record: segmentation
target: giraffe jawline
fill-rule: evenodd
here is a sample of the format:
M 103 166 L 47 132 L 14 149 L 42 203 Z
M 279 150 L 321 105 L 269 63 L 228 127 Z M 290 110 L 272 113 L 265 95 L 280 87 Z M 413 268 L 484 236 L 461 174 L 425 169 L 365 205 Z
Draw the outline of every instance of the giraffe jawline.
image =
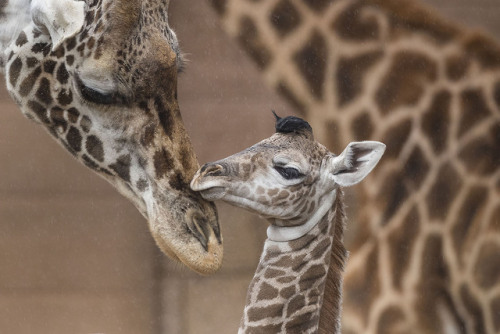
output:
M 219 186 L 215 186 L 217 187 L 213 187 L 206 189 L 200 190 L 200 193 L 203 198 L 210 201 L 218 200 L 222 198 L 226 194 L 226 190 L 225 187 Z

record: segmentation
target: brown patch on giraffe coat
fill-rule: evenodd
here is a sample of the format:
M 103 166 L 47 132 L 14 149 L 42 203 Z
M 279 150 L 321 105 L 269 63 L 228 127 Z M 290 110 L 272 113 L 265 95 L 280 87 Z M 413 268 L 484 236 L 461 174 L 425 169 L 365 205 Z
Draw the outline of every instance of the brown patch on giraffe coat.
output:
M 47 60 L 45 61 L 44 61 L 42 66 L 45 73 L 53 74 L 54 71 L 57 64 L 58 63 L 52 60 Z
M 39 67 L 35 68 L 23 81 L 20 86 L 19 90 L 19 94 L 23 97 L 25 97 L 29 95 L 42 72 L 40 65 Z
M 296 109 L 298 113 L 304 115 L 306 111 L 306 107 L 305 106 L 296 96 L 293 92 L 288 86 L 287 84 L 282 81 L 280 81 L 276 88 L 279 94 L 281 95 L 292 104 L 292 106 Z
M 22 61 L 18 56 L 12 63 L 9 68 L 9 81 L 12 86 L 15 86 L 19 77 L 21 70 L 23 66 Z
M 60 93 L 58 94 L 57 101 L 63 106 L 65 106 L 71 104 L 73 101 L 73 95 L 71 90 L 62 89 Z
M 376 40 L 380 38 L 380 30 L 376 19 L 372 17 L 367 18 L 363 16 L 363 12 L 362 10 L 365 5 L 364 1 L 356 1 L 350 6 L 332 23 L 331 28 L 334 32 L 340 35 L 343 39 L 361 41 Z
M 281 290 L 279 295 L 283 298 L 288 300 L 289 299 L 295 294 L 296 294 L 296 289 L 294 285 L 287 287 Z
M 227 0 L 210 0 L 210 4 L 211 3 L 213 8 L 215 9 L 218 14 L 222 16 L 225 13 L 227 4 Z
M 114 164 L 109 165 L 109 168 L 115 172 L 122 179 L 127 182 L 130 182 L 130 173 L 131 159 L 130 155 L 126 154 L 124 154 L 118 158 Z
M 448 213 L 449 208 L 456 196 L 463 183 L 459 175 L 450 164 L 445 164 L 440 169 L 436 179 L 435 183 L 427 195 L 426 200 L 430 217 L 435 219 L 444 220 Z
M 426 333 L 438 333 L 442 331 L 442 325 L 439 309 L 444 306 L 452 317 L 454 323 L 453 327 L 464 329 L 464 324 L 452 298 L 449 290 L 450 286 L 450 273 L 444 254 L 443 239 L 438 235 L 429 235 L 425 241 L 421 264 L 420 279 L 417 289 L 417 297 L 415 305 L 416 311 L 418 318 L 419 330 Z
M 492 215 L 491 215 L 489 224 L 488 228 L 489 232 L 498 233 L 500 233 L 500 205 L 497 205 L 493 211 Z
M 425 179 L 430 168 L 428 163 L 420 147 L 416 146 L 406 162 L 403 167 L 403 175 L 405 182 L 411 192 L 412 191 L 419 189 Z
M 461 116 L 459 124 L 458 136 L 460 137 L 475 126 L 479 122 L 492 114 L 486 103 L 486 101 L 482 91 L 478 89 L 470 89 L 462 92 L 460 96 L 461 108 Z
M 299 13 L 290 0 L 281 0 L 273 9 L 271 13 L 269 18 L 271 23 L 278 33 L 281 38 L 285 37 L 285 36 L 291 32 L 301 24 L 301 18 Z
M 336 79 L 338 92 L 339 102 L 339 107 L 355 99 L 362 91 L 363 80 L 366 73 L 383 55 L 383 51 L 375 51 L 348 58 L 341 58 L 337 68 Z
M 52 98 L 50 86 L 50 82 L 47 78 L 43 77 L 40 81 L 36 94 L 35 94 L 39 101 L 43 103 L 47 106 L 51 104 L 53 100 Z
M 299 294 L 295 296 L 288 302 L 288 307 L 286 311 L 286 317 L 289 318 L 293 316 L 296 312 L 301 310 L 302 309 L 306 306 L 306 299 L 304 295 L 300 294 Z
M 405 327 L 404 325 L 406 321 L 405 315 L 401 309 L 395 306 L 389 306 L 383 311 L 379 317 L 377 325 L 376 334 L 397 333 L 402 333 L 398 330 Z
M 421 97 L 424 92 L 425 87 L 430 83 L 436 80 L 437 76 L 437 65 L 431 60 L 424 55 L 417 52 L 409 52 L 401 51 L 394 56 L 392 65 L 388 70 L 386 75 L 376 93 L 375 99 L 381 113 L 385 115 L 397 108 L 402 106 L 415 104 Z
M 64 84 L 66 84 L 67 83 L 69 78 L 69 74 L 66 68 L 66 66 L 64 62 L 62 62 L 59 67 L 56 73 L 56 77 L 59 83 Z
M 301 291 L 305 291 L 311 287 L 311 285 L 320 280 L 327 275 L 327 268 L 322 264 L 318 264 L 312 266 L 305 271 L 300 277 L 299 284 L 299 288 Z
M 381 290 L 380 285 L 378 271 L 379 262 L 378 261 L 378 247 L 374 246 L 370 251 L 368 255 L 365 259 L 365 263 L 360 270 L 355 276 L 351 275 L 344 282 L 344 291 L 349 309 L 359 314 L 364 328 L 367 323 L 368 323 L 370 310 L 373 303 L 379 295 Z
M 487 332 L 484 326 L 485 320 L 482 308 L 475 296 L 472 293 L 467 285 L 462 285 L 460 289 L 460 297 L 462 300 L 462 304 L 471 317 L 472 322 L 474 330 L 474 333 L 481 334 L 486 334 Z
M 471 64 L 470 59 L 462 55 L 454 55 L 446 58 L 446 74 L 449 79 L 453 81 L 457 81 L 465 77 L 465 76 L 468 71 L 470 64 Z
M 27 57 L 26 59 L 26 63 L 28 67 L 28 68 L 32 68 L 39 63 L 39 60 L 37 58 L 33 57 Z
M 283 308 L 285 307 L 281 304 L 274 304 L 269 306 L 261 307 L 250 307 L 247 313 L 250 322 L 253 322 L 258 321 L 262 319 L 278 317 L 281 318 L 284 311 Z
M 67 114 L 68 120 L 72 123 L 77 123 L 78 119 L 80 115 L 80 112 L 74 107 L 67 110 Z
M 78 152 L 81 150 L 82 144 L 82 137 L 79 130 L 75 127 L 71 126 L 68 131 L 67 135 L 66 136 L 66 140 L 69 146 L 74 152 Z
M 19 47 L 20 47 L 27 43 L 28 41 L 27 37 L 24 31 L 21 31 L 21 32 L 17 38 L 15 42 L 15 44 Z
M 170 152 L 164 149 L 163 149 L 156 151 L 154 155 L 153 160 L 156 176 L 157 178 L 161 178 L 165 176 L 168 172 L 169 170 L 173 170 L 174 165 L 174 161 L 173 157 Z
M 304 77 L 310 88 L 311 93 L 320 101 L 323 97 L 323 89 L 325 78 L 326 61 L 328 57 L 327 53 L 328 51 L 324 38 L 318 31 L 314 31 L 305 46 L 294 55 L 294 61 L 297 67 Z
M 492 300 L 490 306 L 490 310 L 493 320 L 494 327 L 497 332 L 499 332 L 500 330 L 500 316 L 498 316 L 500 313 L 500 296 L 498 296 Z
M 354 139 L 359 141 L 364 140 L 371 138 L 375 127 L 372 121 L 371 117 L 368 112 L 364 112 L 354 119 L 351 125 L 352 130 L 354 137 Z
M 272 54 L 266 47 L 259 35 L 259 32 L 256 25 L 250 17 L 245 16 L 241 19 L 238 39 L 241 45 L 247 52 L 256 63 L 258 67 L 262 69 L 266 68 L 272 59 Z
M 500 66 L 500 48 L 496 41 L 482 34 L 478 33 L 469 33 L 466 37 L 464 41 L 464 47 L 466 52 L 470 54 L 478 60 L 484 69 L 491 69 L 496 68 Z
M 95 159 L 100 162 L 104 162 L 104 150 L 102 141 L 97 137 L 93 135 L 87 137 L 86 144 L 86 149 L 89 154 Z
M 440 16 L 426 9 L 419 4 L 408 0 L 368 0 L 367 2 L 377 8 L 382 8 L 389 17 L 392 35 L 393 39 L 400 35 L 410 33 L 420 33 L 435 39 L 437 43 L 441 44 L 446 42 L 457 36 L 461 32 L 459 28 L 449 23 L 444 24 Z
M 397 289 L 402 290 L 402 280 L 407 269 L 410 263 L 413 252 L 416 239 L 420 229 L 420 217 L 417 208 L 414 207 L 402 221 L 406 223 L 400 226 L 389 234 L 388 240 L 390 251 L 391 266 L 394 285 Z
M 285 330 L 278 333 L 304 333 L 316 326 L 318 322 L 318 318 L 313 311 L 311 311 L 306 313 L 298 315 L 289 321 L 285 322 Z
M 47 110 L 44 106 L 39 103 L 35 101 L 30 100 L 27 105 L 30 110 L 34 112 L 34 113 L 42 123 L 47 124 L 51 123 L 50 122 L 49 118 L 47 116 Z
M 252 334 L 274 333 L 280 333 L 281 331 L 281 323 L 277 324 L 261 325 L 255 327 L 249 326 L 246 328 L 245 333 Z
M 274 287 L 265 282 L 264 282 L 260 285 L 259 290 L 259 292 L 257 298 L 259 300 L 272 300 L 278 297 L 279 291 Z
M 466 167 L 468 172 L 474 174 L 484 176 L 490 175 L 497 171 L 500 164 L 500 123 L 494 123 L 487 132 L 484 132 L 482 136 L 470 142 L 463 147 L 459 153 L 459 158 Z
M 404 145 L 407 141 L 412 129 L 412 119 L 407 119 L 396 125 L 388 129 L 385 134 L 383 138 L 382 142 L 388 143 L 384 156 L 385 159 L 397 159 Z
M 470 242 L 474 243 L 479 232 L 480 226 L 482 223 L 482 210 L 486 202 L 488 195 L 487 190 L 481 187 L 474 187 L 468 191 L 468 193 L 464 201 L 461 206 L 457 219 L 451 231 L 451 234 L 455 251 L 457 252 L 460 265 L 464 265 L 464 254 L 470 252 Z
M 500 245 L 491 241 L 487 241 L 481 246 L 477 261 L 474 267 L 473 274 L 475 280 L 480 287 L 484 289 L 489 289 L 494 287 L 500 280 Z
M 408 182 L 405 177 L 404 171 L 395 171 L 386 177 L 382 187 L 379 192 L 377 200 L 380 205 L 383 209 L 383 215 L 382 224 L 387 224 L 393 216 L 409 196 Z
M 83 115 L 80 121 L 80 125 L 83 131 L 87 133 L 89 132 L 92 127 L 92 122 L 88 116 L 84 115 Z
M 422 123 L 422 129 L 430 140 L 435 152 L 440 153 L 447 147 L 448 133 L 450 118 L 450 114 L 451 94 L 446 91 L 439 91 L 434 97 L 430 108 L 423 114 Z
M 64 118 L 64 110 L 58 107 L 55 107 L 50 110 L 50 121 L 53 123 L 54 127 L 62 129 L 62 132 L 66 132 L 68 125 L 67 121 Z

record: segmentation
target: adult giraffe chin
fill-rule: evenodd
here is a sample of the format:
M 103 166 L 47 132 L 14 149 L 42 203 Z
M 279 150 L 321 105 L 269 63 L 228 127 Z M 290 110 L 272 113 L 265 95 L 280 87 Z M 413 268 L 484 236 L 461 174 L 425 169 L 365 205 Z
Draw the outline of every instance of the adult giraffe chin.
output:
M 222 262 L 222 240 L 215 206 L 190 189 L 189 182 L 199 166 L 180 114 L 177 98 L 177 74 L 183 62 L 175 33 L 168 26 L 168 0 L 8 0 L 0 2 L 0 69 L 5 72 L 8 90 L 25 115 L 41 125 L 78 160 L 106 179 L 121 193 L 131 200 L 148 221 L 152 235 L 163 252 L 201 274 L 209 274 L 218 270 Z

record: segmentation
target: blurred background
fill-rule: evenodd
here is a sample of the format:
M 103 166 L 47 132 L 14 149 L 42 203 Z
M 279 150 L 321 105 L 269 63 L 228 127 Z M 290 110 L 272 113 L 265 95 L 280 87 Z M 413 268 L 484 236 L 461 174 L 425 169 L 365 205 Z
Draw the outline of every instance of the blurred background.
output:
M 257 217 L 217 202 L 225 241 L 224 267 L 212 277 L 202 277 L 190 272 L 169 260 L 156 248 L 145 221 L 133 206 L 104 181 L 75 160 L 38 126 L 26 119 L 10 99 L 2 82 L 0 86 L 0 333 L 7 333 L 235 333 L 242 313 L 247 286 L 257 264 L 265 234 L 266 224 Z M 179 100 L 183 118 L 201 163 L 216 160 L 241 150 L 272 134 L 274 125 L 271 108 L 281 115 L 295 114 L 295 110 L 265 84 L 256 67 L 236 42 L 225 35 L 208 1 L 172 0 L 170 7 L 170 24 L 176 32 L 189 61 L 186 72 L 179 79 Z M 500 41 L 500 3 L 496 0 L 424 0 L 445 16 L 463 24 L 486 30 Z

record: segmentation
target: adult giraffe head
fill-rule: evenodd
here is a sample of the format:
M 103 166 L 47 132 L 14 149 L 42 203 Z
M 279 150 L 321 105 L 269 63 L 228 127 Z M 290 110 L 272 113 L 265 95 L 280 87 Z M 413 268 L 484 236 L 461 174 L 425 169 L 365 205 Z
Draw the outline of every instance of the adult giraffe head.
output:
M 180 114 L 177 98 L 177 74 L 183 63 L 175 33 L 169 28 L 167 14 L 168 0 L 31 0 L 31 22 L 13 41 L 5 53 L 7 88 L 26 116 L 41 124 L 77 159 L 106 179 L 135 204 L 148 221 L 151 232 L 162 251 L 200 273 L 208 274 L 218 270 L 222 261 L 222 241 L 215 206 L 190 189 L 189 182 L 199 166 Z

